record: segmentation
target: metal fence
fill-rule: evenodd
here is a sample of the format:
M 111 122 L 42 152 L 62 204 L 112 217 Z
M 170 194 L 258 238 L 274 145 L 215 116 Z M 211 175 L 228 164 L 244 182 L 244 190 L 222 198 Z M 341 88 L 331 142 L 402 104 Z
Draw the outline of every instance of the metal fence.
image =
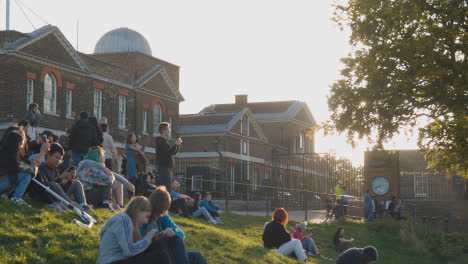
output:
M 211 159 L 177 159 L 174 174 L 180 183 L 183 192 L 189 194 L 196 192 L 211 192 L 214 199 L 223 200 L 223 207 L 243 211 L 265 211 L 267 214 L 277 207 L 285 207 L 288 211 L 295 210 L 304 210 L 305 219 L 309 210 L 326 210 L 332 207 L 334 196 L 334 188 L 339 179 L 345 183 L 349 202 L 347 209 L 348 216 L 362 216 L 362 192 L 361 188 L 363 179 L 361 167 L 353 167 L 349 161 L 332 157 L 328 154 L 302 153 L 300 154 L 282 155 L 273 161 L 261 163 L 232 159 L 223 157 Z

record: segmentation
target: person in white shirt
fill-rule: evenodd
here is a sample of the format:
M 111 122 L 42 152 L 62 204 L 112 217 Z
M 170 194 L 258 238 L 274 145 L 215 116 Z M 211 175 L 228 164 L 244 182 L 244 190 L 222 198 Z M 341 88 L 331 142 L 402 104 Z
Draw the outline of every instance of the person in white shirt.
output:
M 116 148 L 115 144 L 112 137 L 108 132 L 108 127 L 106 122 L 100 125 L 103 135 L 103 147 L 105 150 L 105 165 L 109 170 L 113 171 L 113 168 L 118 168 L 114 164 L 116 163 L 118 154 Z M 111 188 L 112 190 L 112 195 L 118 205 L 123 208 L 123 184 L 115 180 Z

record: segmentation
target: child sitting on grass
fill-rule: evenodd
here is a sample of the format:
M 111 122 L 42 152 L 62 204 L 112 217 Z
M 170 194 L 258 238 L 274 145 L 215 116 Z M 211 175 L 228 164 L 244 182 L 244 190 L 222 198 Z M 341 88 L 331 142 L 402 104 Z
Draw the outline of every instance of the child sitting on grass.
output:
M 303 248 L 306 249 L 308 257 L 309 256 L 319 256 L 323 259 L 332 261 L 330 260 L 333 260 L 323 256 L 322 257 L 315 243 L 311 237 L 311 233 L 305 236 L 303 236 L 303 232 L 305 231 L 307 224 L 307 222 L 303 222 L 299 224 L 295 226 L 295 227 L 291 232 L 292 237 L 301 241 Z

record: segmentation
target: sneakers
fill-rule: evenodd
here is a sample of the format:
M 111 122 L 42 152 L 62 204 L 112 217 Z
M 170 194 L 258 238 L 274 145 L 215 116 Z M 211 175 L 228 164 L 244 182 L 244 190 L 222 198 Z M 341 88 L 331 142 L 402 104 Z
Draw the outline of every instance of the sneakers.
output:
M 81 204 L 80 207 L 83 211 L 88 212 L 92 209 L 91 206 L 90 206 L 87 204 Z
M 51 210 L 54 210 L 60 213 L 65 213 L 65 210 L 60 206 L 59 202 L 54 202 L 50 204 L 47 204 L 45 207 L 45 209 Z
M 29 208 L 31 208 L 31 205 L 30 205 L 24 201 L 21 197 L 11 197 L 10 200 L 14 203 L 19 205 L 26 206 Z
M 7 200 L 9 200 L 9 198 L 7 194 L 1 194 L 0 198 Z
M 305 254 L 307 254 L 307 256 L 315 256 L 315 254 L 313 252 L 309 251 Z
M 210 219 L 207 221 L 211 224 L 215 224 L 214 225 L 218 224 L 214 219 Z

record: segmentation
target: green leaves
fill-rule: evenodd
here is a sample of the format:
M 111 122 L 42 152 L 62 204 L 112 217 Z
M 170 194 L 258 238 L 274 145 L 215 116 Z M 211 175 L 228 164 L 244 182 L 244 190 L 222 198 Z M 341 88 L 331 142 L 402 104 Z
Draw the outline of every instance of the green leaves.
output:
M 354 52 L 342 60 L 344 68 L 341 72 L 341 79 L 331 85 L 331 91 L 328 101 L 332 122 L 325 124 L 325 128 L 346 134 L 351 143 L 356 138 L 366 137 L 379 148 L 403 128 L 416 126 L 419 120 L 427 125 L 419 130 L 419 147 L 427 151 L 426 158 L 430 168 L 447 171 L 451 176 L 452 170 L 468 179 L 468 120 L 467 116 L 468 65 L 466 58 L 468 51 L 468 3 L 462 0 L 434 1 L 406 0 L 402 1 L 351 0 L 345 5 L 335 4 L 335 20 L 339 26 L 349 26 L 352 31 L 349 42 L 356 47 Z

